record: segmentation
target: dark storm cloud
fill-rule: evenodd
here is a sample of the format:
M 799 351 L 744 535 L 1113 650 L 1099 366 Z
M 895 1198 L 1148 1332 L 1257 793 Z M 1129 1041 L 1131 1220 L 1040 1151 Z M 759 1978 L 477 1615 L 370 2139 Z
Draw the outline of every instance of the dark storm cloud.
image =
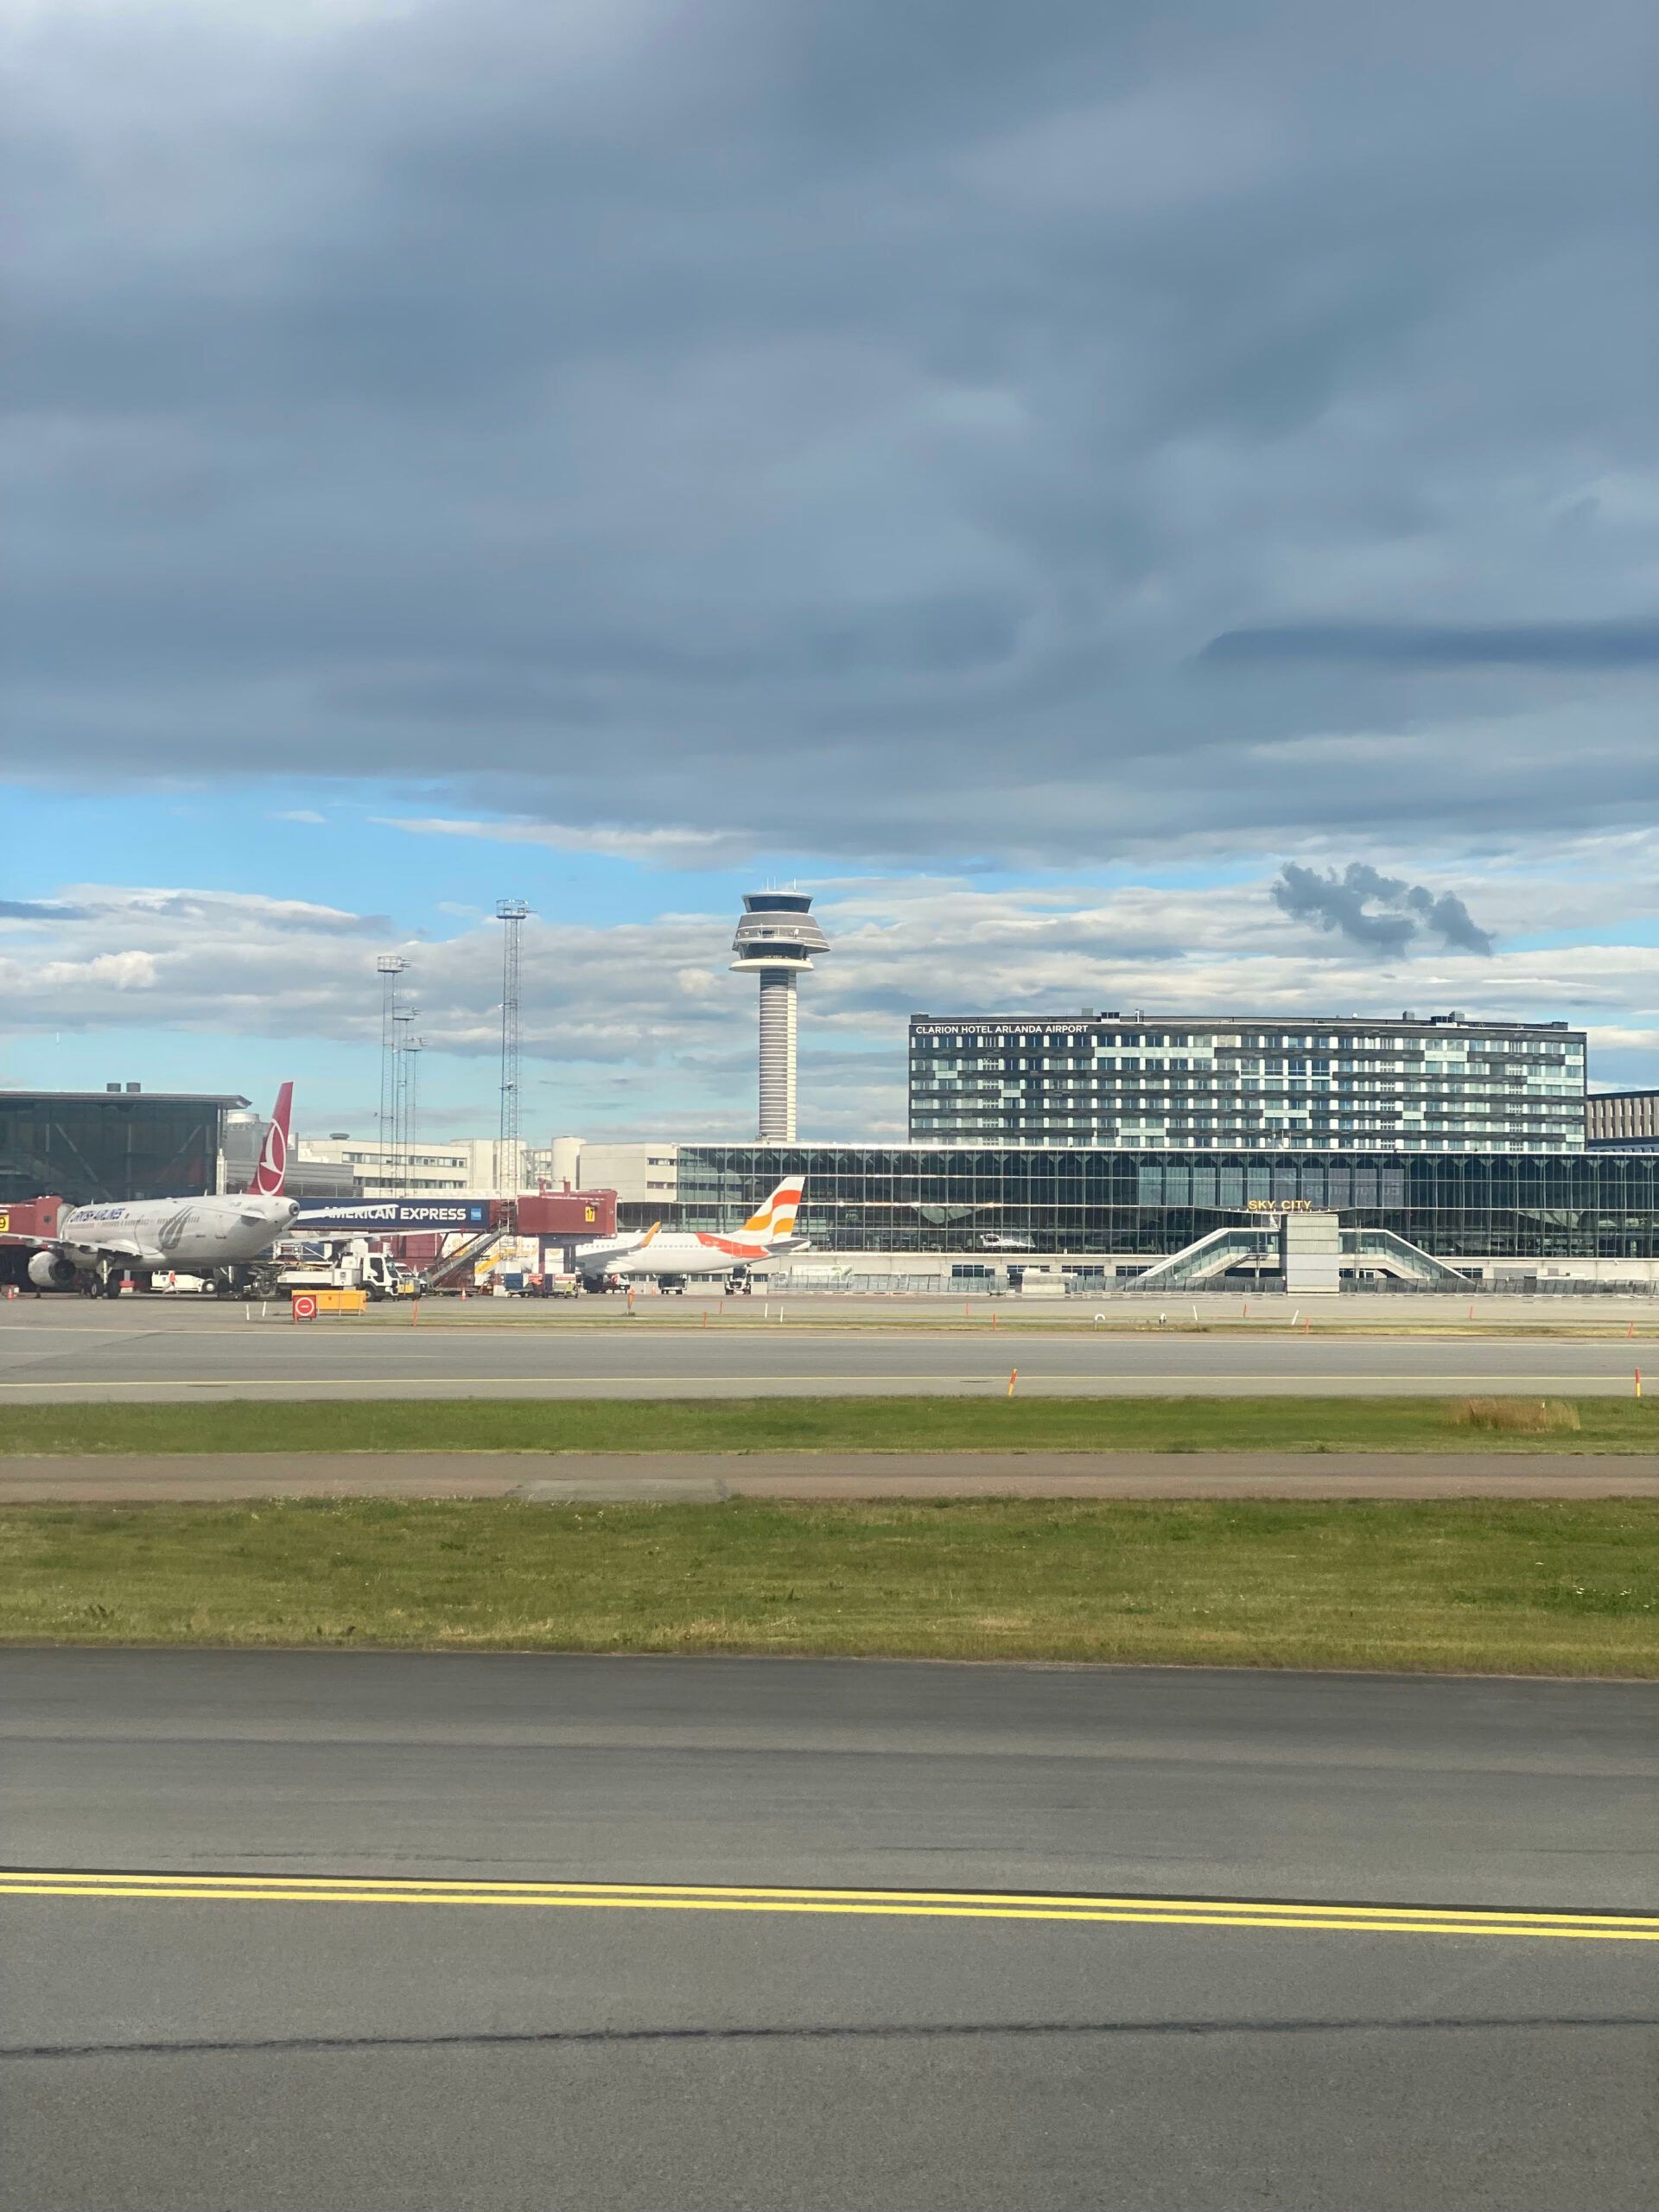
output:
M 1400 957 L 1426 931 L 1437 936 L 1446 949 L 1491 956 L 1493 936 L 1475 923 L 1464 901 L 1454 893 L 1434 892 L 1382 874 L 1368 863 L 1351 863 L 1339 874 L 1289 863 L 1268 889 L 1274 903 L 1288 916 L 1313 921 L 1322 929 L 1342 935 L 1354 944 L 1388 957 Z
M 1473 0 L 1408 0 L 1389 10 L 1119 4 L 772 0 L 494 0 L 112 11 L 68 0 L 19 34 L 10 197 L 29 212 L 12 292 L 10 760 L 19 774 L 89 778 L 372 777 L 565 823 L 807 830 L 821 850 L 1058 859 L 1157 840 L 1594 823 L 1659 800 L 1659 749 L 1628 678 L 1653 663 L 1651 613 L 1635 593 L 1654 556 L 1653 15 L 1618 0 L 1560 11 L 1523 0 L 1495 19 Z
M 1212 640 L 1199 658 L 1207 663 L 1239 666 L 1295 661 L 1413 668 L 1507 666 L 1565 671 L 1603 671 L 1659 666 L 1659 621 L 1536 623 L 1494 626 L 1357 625 L 1353 624 L 1283 626 L 1229 632 Z

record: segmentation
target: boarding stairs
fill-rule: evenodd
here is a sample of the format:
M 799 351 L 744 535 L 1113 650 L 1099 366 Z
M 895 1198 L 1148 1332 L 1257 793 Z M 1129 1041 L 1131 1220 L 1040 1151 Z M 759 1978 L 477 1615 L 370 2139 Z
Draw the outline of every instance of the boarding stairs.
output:
M 423 1273 L 419 1286 L 423 1292 L 435 1292 L 450 1287 L 461 1278 L 471 1274 L 479 1262 L 486 1257 L 504 1238 L 515 1232 L 515 1218 L 510 1208 L 480 1232 L 466 1240 L 455 1251 L 438 1256 Z

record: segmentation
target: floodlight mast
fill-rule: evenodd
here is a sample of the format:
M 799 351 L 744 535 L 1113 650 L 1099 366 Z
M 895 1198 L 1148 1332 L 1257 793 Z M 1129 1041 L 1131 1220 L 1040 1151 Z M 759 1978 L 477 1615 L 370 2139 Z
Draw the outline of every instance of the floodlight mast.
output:
M 812 968 L 811 953 L 827 951 L 830 944 L 819 923 L 810 915 L 810 896 L 799 891 L 766 891 L 746 894 L 734 942 L 733 970 L 759 976 L 758 1135 L 760 1141 L 793 1143 L 797 1134 L 797 979 Z

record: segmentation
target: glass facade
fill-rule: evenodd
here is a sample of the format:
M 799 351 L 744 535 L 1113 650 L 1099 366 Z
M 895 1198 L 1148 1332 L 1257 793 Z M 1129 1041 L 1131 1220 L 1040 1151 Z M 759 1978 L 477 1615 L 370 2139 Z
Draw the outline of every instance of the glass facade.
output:
M 1034 1251 L 1154 1256 L 1173 1252 L 1225 1223 L 1249 1219 L 1252 1204 L 1293 1198 L 1338 1211 L 1345 1225 L 1383 1227 L 1447 1260 L 1659 1257 L 1659 1154 L 1584 1153 L 1547 1155 L 1363 1154 L 1240 1150 L 1212 1154 L 1062 1147 L 791 1147 L 683 1145 L 679 1148 L 679 1225 L 692 1230 L 731 1230 L 785 1174 L 804 1170 L 807 1179 L 800 1230 L 819 1250 L 983 1252 L 988 1237 L 1027 1239 Z
M 222 1117 L 227 1109 L 247 1105 L 242 1097 L 131 1092 L 47 1093 L 0 1091 L 0 1205 L 57 1194 L 74 1204 L 213 1194 L 217 1186 Z
M 909 1129 L 912 1141 L 1084 1147 L 1141 1143 L 1205 1151 L 1243 1146 L 1419 1152 L 1561 1152 L 1585 1143 L 1585 1034 L 1560 1025 L 1471 1023 L 1457 1015 L 1393 1023 L 1351 1019 L 1268 1022 L 1264 1017 L 1019 1016 L 953 1020 L 918 1014 L 910 1021 Z

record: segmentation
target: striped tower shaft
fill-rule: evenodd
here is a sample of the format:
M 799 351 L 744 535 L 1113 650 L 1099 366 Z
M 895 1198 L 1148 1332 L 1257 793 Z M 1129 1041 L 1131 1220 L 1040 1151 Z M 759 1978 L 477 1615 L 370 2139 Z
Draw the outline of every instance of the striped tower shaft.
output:
M 767 969 L 760 975 L 759 1064 L 759 1138 L 760 1141 L 793 1142 L 796 1134 L 797 977 L 788 970 Z
M 810 914 L 811 895 L 792 888 L 747 893 L 733 943 L 733 970 L 756 975 L 759 982 L 759 1135 L 761 1142 L 793 1143 L 796 1138 L 798 985 L 800 974 L 812 970 L 811 954 L 829 950 L 821 924 Z

